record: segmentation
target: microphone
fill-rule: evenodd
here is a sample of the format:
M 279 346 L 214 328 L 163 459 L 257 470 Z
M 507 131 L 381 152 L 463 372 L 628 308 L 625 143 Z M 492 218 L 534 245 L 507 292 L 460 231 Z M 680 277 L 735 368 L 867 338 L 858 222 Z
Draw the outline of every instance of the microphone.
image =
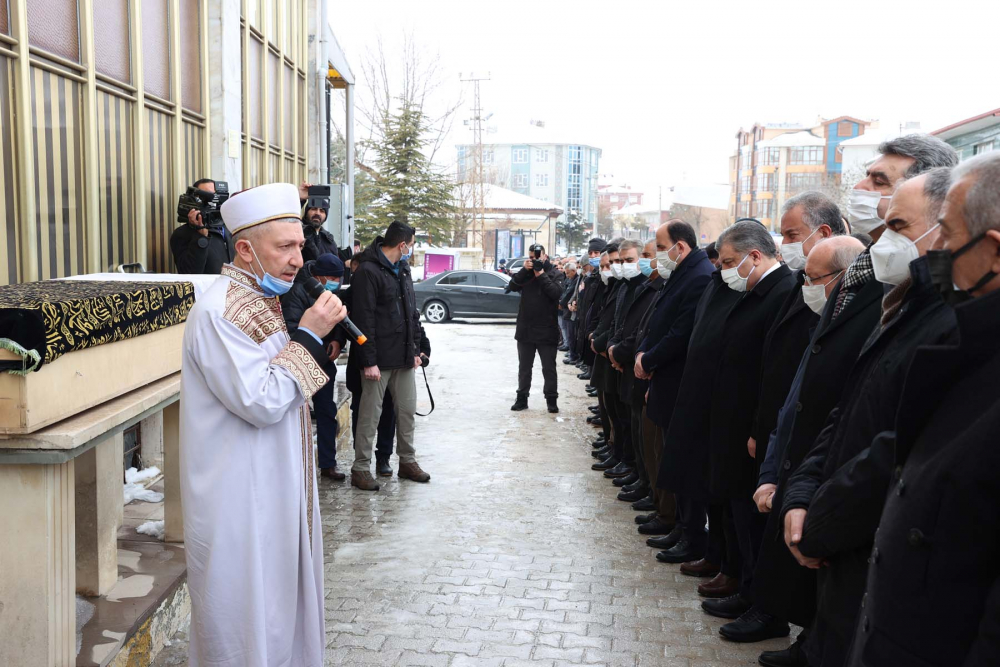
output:
M 353 342 L 362 345 L 366 342 L 367 338 L 347 316 L 338 324 L 344 328 Z M 312 298 L 317 299 L 322 295 L 325 290 L 322 284 L 312 276 L 303 279 L 303 284 L 307 292 Z

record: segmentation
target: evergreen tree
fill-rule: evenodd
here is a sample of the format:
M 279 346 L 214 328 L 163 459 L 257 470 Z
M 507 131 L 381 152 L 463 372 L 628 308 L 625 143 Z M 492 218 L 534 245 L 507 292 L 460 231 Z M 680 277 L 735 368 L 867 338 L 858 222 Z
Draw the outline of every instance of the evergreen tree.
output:
M 591 226 L 586 223 L 577 212 L 571 211 L 566 213 L 563 219 L 558 222 L 556 227 L 558 236 L 563 239 L 570 254 L 582 248 L 587 240 Z
M 454 209 L 452 190 L 454 186 L 447 175 L 430 162 L 424 152 L 427 142 L 426 136 L 429 126 L 427 117 L 417 105 L 404 99 L 397 110 L 388 113 L 384 116 L 381 140 L 371 146 L 377 155 L 373 177 L 370 184 L 372 189 L 365 211 L 360 210 L 365 201 L 360 195 L 355 197 L 356 236 L 370 241 L 394 220 L 406 223 L 416 228 L 420 237 L 432 243 L 443 244 L 451 240 Z M 362 191 L 366 198 L 369 193 Z

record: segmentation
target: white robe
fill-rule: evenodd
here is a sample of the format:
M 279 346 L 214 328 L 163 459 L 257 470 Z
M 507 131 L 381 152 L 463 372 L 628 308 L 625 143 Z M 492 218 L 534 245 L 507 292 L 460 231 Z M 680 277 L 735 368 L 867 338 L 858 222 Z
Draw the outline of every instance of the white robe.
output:
M 307 400 L 327 382 L 327 376 L 303 346 L 289 340 L 277 298 L 265 298 L 253 276 L 228 265 L 220 278 L 197 300 L 188 317 L 184 339 L 180 407 L 180 467 L 188 580 L 192 601 L 189 659 L 190 667 L 322 667 L 325 647 L 323 564 L 323 543 Z

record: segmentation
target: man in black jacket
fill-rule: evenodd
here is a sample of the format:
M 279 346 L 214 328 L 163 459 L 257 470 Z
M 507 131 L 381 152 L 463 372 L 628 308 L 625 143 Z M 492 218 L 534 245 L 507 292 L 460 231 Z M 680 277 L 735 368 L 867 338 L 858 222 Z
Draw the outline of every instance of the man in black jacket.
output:
M 949 187 L 949 171 L 942 167 L 898 185 L 885 218 L 892 235 L 887 230 L 870 250 L 876 277 L 895 285 L 883 300 L 882 319 L 861 350 L 845 386 L 849 388 L 828 419 L 812 450 L 789 480 L 782 509 L 785 542 L 801 565 L 818 569 L 818 609 L 805 649 L 810 667 L 827 667 L 844 664 L 861 604 L 871 547 L 892 472 L 878 467 L 875 462 L 883 459 L 881 450 L 892 445 L 875 440 L 878 433 L 893 429 L 906 369 L 919 346 L 949 344 L 956 336 L 955 312 L 943 302 L 930 276 L 925 255 L 937 236 L 937 216 Z M 910 263 L 908 275 L 900 279 L 894 264 L 886 264 L 879 246 L 895 236 L 905 237 L 920 257 Z
M 170 238 L 170 248 L 178 274 L 219 274 L 224 264 L 231 262 L 235 255 L 234 241 L 224 225 L 206 227 L 201 213 L 193 209 L 188 212 L 188 222 L 175 229 Z M 207 193 L 215 193 L 215 182 L 210 179 L 200 179 L 191 186 Z
M 585 369 L 580 379 L 589 379 L 595 356 L 589 345 L 589 334 L 594 330 L 591 325 L 593 304 L 599 300 L 598 295 L 604 291 L 603 284 L 600 274 L 600 258 L 606 247 L 607 243 L 599 237 L 591 238 L 588 245 L 588 262 L 591 266 L 590 274 L 584 282 L 584 291 L 578 296 L 577 309 L 577 344 Z
M 336 241 L 331 233 L 323 227 L 328 215 L 328 209 L 315 207 L 306 207 L 302 217 L 305 244 L 302 251 L 304 261 L 317 258 L 321 255 L 328 253 L 341 256 Z
M 510 291 L 521 293 L 515 333 L 519 360 L 518 387 L 516 400 L 511 409 L 516 411 L 526 409 L 532 378 L 532 368 L 536 351 L 541 361 L 544 380 L 543 390 L 549 413 L 558 413 L 557 398 L 556 349 L 559 343 L 558 306 L 562 288 L 558 269 L 551 264 L 541 245 L 534 245 L 528 250 L 541 252 L 541 259 L 528 259 L 518 273 L 513 276 L 509 284 Z
M 414 370 L 422 365 L 419 353 L 419 313 L 416 308 L 410 269 L 407 260 L 412 252 L 415 232 L 409 225 L 395 221 L 389 225 L 384 238 L 379 236 L 359 257 L 359 268 L 352 280 L 352 320 L 367 337 L 365 344 L 359 347 L 362 367 L 362 395 L 355 448 L 355 459 L 352 469 L 352 485 L 364 490 L 376 491 L 379 487 L 370 470 L 374 442 L 386 390 L 391 391 L 396 410 L 397 426 L 397 449 L 400 465 L 398 474 L 400 478 L 421 482 L 429 482 L 430 476 L 417 464 L 413 440 L 415 427 L 416 391 Z
M 996 434 L 1000 431 L 1000 400 L 996 386 L 1000 371 L 1000 278 L 1000 154 L 990 153 L 963 162 L 953 173 L 954 180 L 940 218 L 944 250 L 931 250 L 927 258 L 933 284 L 955 306 L 958 344 L 918 348 L 910 364 L 895 421 L 895 434 L 885 432 L 872 446 L 870 454 L 881 468 L 891 469 L 891 484 L 867 567 L 867 583 L 848 666 L 853 667 L 950 665 L 979 666 L 996 665 L 1000 654 L 1000 486 L 997 482 L 1000 457 Z
M 339 258 L 331 254 L 324 254 L 314 261 L 307 261 L 296 276 L 292 289 L 281 297 L 282 314 L 290 335 L 296 331 L 303 313 L 313 304 L 314 300 L 305 289 L 304 282 L 307 277 L 315 278 L 330 292 L 337 293 L 344 273 L 344 265 Z M 336 364 L 330 363 L 328 374 L 331 380 L 313 396 L 313 406 L 317 423 L 318 464 L 322 475 L 337 481 L 345 480 L 345 474 L 338 470 L 336 459 L 336 446 L 338 433 L 337 408 L 334 399 Z M 338 358 L 346 339 L 343 328 L 337 327 L 324 339 L 331 363 Z
M 654 513 L 640 518 L 640 532 L 645 533 L 642 524 L 654 523 L 653 535 L 661 534 L 671 523 L 669 509 L 676 499 L 676 522 L 670 532 L 661 538 L 652 538 L 647 544 L 680 559 L 669 562 L 687 562 L 704 556 L 706 512 L 705 507 L 690 496 L 686 499 L 678 495 L 669 499 L 672 490 L 667 481 L 667 470 L 675 464 L 666 460 L 664 440 L 678 396 L 678 390 L 684 371 L 698 306 L 715 270 L 704 250 L 697 248 L 697 234 L 690 225 L 680 220 L 672 220 L 660 226 L 656 233 L 656 269 L 659 276 L 666 281 L 659 291 L 637 335 L 640 340 L 634 362 L 634 374 L 639 380 L 648 382 L 647 419 L 654 427 L 655 467 Z

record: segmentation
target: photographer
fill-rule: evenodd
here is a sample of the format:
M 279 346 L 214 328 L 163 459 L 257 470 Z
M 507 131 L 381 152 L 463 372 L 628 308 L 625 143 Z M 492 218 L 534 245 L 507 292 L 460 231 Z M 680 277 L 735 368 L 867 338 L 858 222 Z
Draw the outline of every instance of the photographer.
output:
M 508 286 L 510 290 L 521 294 L 515 334 L 519 360 L 519 382 L 516 401 L 510 409 L 517 411 L 526 409 L 532 376 L 532 367 L 536 350 L 541 361 L 544 379 L 544 391 L 549 413 L 558 413 L 557 398 L 556 349 L 559 342 L 558 307 L 562 291 L 561 274 L 550 262 L 541 245 L 534 245 L 529 248 L 532 258 L 527 260 L 520 271 L 513 276 Z
M 213 215 L 205 215 L 204 206 L 194 206 L 187 204 L 191 207 L 186 210 L 186 221 L 173 232 L 170 239 L 170 249 L 179 274 L 220 274 L 223 265 L 232 261 L 236 253 L 232 237 L 223 224 L 217 210 L 213 210 Z M 211 201 L 216 195 L 216 182 L 210 179 L 200 179 L 193 184 L 194 194 L 202 202 Z M 181 205 L 185 205 L 185 196 L 181 197 Z
M 302 250 L 303 261 L 315 260 L 321 255 L 329 253 L 340 257 L 339 248 L 333 235 L 327 230 L 323 228 L 328 216 L 330 203 L 330 186 L 316 185 L 303 183 L 300 187 L 300 198 L 304 207 L 302 219 L 305 244 Z

